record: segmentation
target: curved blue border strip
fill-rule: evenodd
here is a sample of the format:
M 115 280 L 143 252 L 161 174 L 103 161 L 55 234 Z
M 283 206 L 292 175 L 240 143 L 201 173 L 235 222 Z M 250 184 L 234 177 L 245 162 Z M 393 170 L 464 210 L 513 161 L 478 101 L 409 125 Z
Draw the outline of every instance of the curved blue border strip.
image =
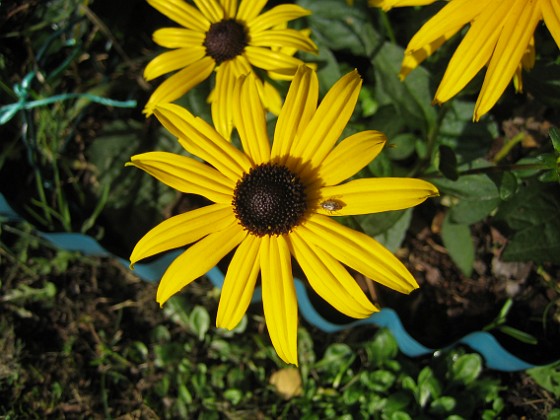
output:
M 407 333 L 397 313 L 389 308 L 385 308 L 365 319 L 360 319 L 344 325 L 332 323 L 322 317 L 312 305 L 303 282 L 295 278 L 295 283 L 300 314 L 312 325 L 327 333 L 333 333 L 361 325 L 370 325 L 389 329 L 395 338 L 401 351 L 407 356 L 412 357 L 432 354 L 437 350 L 426 347 L 417 341 Z M 462 344 L 467 345 L 484 357 L 487 367 L 496 370 L 510 372 L 524 370 L 535 366 L 520 359 L 505 350 L 493 336 L 486 332 L 475 332 L 464 337 L 451 345 Z M 111 257 L 116 258 L 124 267 L 129 267 L 129 261 L 113 255 L 103 247 L 92 237 L 77 233 L 48 233 L 37 231 L 37 234 L 59 249 L 81 252 L 86 255 Z M 135 263 L 134 271 L 137 276 L 146 281 L 157 282 L 171 262 L 180 254 L 181 250 L 174 250 L 164 254 L 150 263 Z M 0 192 L 0 215 L 8 220 L 23 220 L 9 205 Z M 224 275 L 218 267 L 214 267 L 206 274 L 216 288 L 223 287 Z M 261 288 L 257 286 L 252 299 L 253 303 L 261 301 Z

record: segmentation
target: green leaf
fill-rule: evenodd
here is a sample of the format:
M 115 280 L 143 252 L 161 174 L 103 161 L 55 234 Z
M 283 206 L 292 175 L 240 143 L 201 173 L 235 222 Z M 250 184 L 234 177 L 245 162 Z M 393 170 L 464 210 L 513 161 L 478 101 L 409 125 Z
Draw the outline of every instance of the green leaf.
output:
M 451 148 L 447 146 L 443 145 L 439 147 L 439 153 L 437 157 L 437 164 L 438 168 L 443 175 L 447 178 L 451 180 L 456 181 L 459 176 L 457 166 L 457 159 L 455 154 Z
M 430 413 L 439 416 L 443 416 L 453 411 L 457 404 L 455 398 L 450 396 L 443 396 L 434 400 L 430 405 Z
M 455 223 L 451 221 L 450 212 L 448 212 L 445 217 L 441 227 L 441 236 L 443 243 L 451 258 L 466 277 L 471 277 L 475 256 L 475 250 L 469 226 L 462 224 Z
M 477 354 L 466 354 L 459 357 L 453 364 L 450 369 L 451 380 L 467 385 L 475 381 L 482 370 L 482 358 Z
M 361 216 L 358 221 L 362 230 L 367 234 L 374 237 L 394 253 L 401 245 L 411 221 L 412 215 L 412 209 L 406 210 L 390 211 L 365 215 Z
M 202 306 L 196 305 L 190 315 L 189 320 L 189 325 L 191 329 L 197 336 L 199 340 L 203 340 L 210 326 L 210 316 L 207 310 Z
M 416 146 L 416 142 L 420 140 L 415 135 L 408 133 L 403 133 L 405 134 L 400 134 L 394 137 L 390 140 L 390 145 L 386 148 L 386 152 L 390 159 L 395 160 L 403 160 L 409 158 L 415 152 Z
M 373 340 L 367 344 L 366 350 L 370 363 L 375 367 L 383 366 L 385 362 L 394 358 L 398 352 L 398 346 L 396 340 L 388 329 L 380 329 L 376 334 Z
M 549 134 L 554 150 L 558 153 L 560 153 L 560 131 L 558 128 L 554 127 L 549 130 Z
M 505 222 L 512 231 L 502 257 L 504 261 L 533 261 L 537 263 L 549 262 L 560 263 L 560 212 L 560 186 L 556 184 L 545 184 L 535 181 L 530 181 L 523 186 L 513 198 L 501 204 L 496 215 L 496 220 Z
M 527 370 L 527 373 L 542 387 L 548 391 L 555 395 L 556 398 L 560 398 L 560 362 L 556 362 L 545 366 L 532 368 Z

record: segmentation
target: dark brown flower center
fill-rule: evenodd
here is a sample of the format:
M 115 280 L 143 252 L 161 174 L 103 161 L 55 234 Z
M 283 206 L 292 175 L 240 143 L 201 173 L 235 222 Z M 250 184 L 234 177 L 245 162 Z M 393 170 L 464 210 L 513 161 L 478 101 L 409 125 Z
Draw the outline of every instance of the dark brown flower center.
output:
M 243 227 L 256 236 L 273 235 L 280 235 L 288 233 L 300 223 L 307 207 L 305 188 L 299 177 L 284 166 L 272 163 L 265 163 L 257 166 L 243 176 L 237 183 L 232 204 L 236 216 Z
M 215 60 L 218 65 L 225 61 L 232 59 L 241 54 L 248 43 L 247 36 L 244 25 L 233 19 L 212 23 L 206 34 L 205 40 L 203 44 L 206 48 L 206 53 Z

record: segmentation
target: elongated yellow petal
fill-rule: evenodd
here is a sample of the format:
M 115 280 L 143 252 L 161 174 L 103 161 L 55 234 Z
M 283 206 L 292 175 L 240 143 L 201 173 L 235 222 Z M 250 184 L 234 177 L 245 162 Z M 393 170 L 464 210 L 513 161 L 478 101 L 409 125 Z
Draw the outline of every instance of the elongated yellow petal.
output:
M 183 48 L 202 47 L 205 40 L 205 35 L 203 32 L 182 28 L 163 28 L 156 30 L 153 34 L 153 40 L 159 45 L 166 48 Z
M 254 18 L 246 23 L 251 34 L 256 34 L 261 31 L 265 30 L 294 19 L 309 15 L 311 12 L 297 5 L 292 5 L 284 4 L 282 5 L 278 5 Z
M 302 61 L 292 56 L 277 51 L 273 51 L 267 48 L 251 46 L 246 46 L 244 53 L 245 56 L 253 66 L 266 70 L 270 70 L 290 76 L 294 75 L 298 67 L 304 63 Z
M 205 33 L 210 28 L 210 23 L 199 10 L 183 0 L 147 0 L 150 5 L 166 16 L 184 27 L 200 31 Z
M 284 104 L 277 120 L 272 148 L 272 157 L 278 159 L 283 164 L 292 151 L 294 140 L 298 137 L 308 124 L 316 110 L 317 106 L 319 90 L 318 85 L 318 81 L 316 73 L 306 66 L 300 66 L 291 84 Z
M 237 12 L 236 19 L 242 21 L 246 23 L 252 20 L 259 15 L 262 10 L 266 4 L 268 0 L 241 0 L 238 11 Z
M 297 30 L 291 29 L 285 29 L 275 30 L 271 29 L 271 30 L 264 31 L 251 36 L 250 45 L 260 47 L 291 47 L 300 50 L 310 52 L 315 52 L 317 48 L 314 42 L 307 36 Z
M 492 2 L 484 12 L 476 20 L 471 27 L 452 57 L 436 93 L 435 98 L 435 102 L 442 103 L 450 99 L 465 87 L 472 79 L 488 62 L 494 52 L 494 48 L 502 30 L 502 26 L 494 24 L 504 20 L 509 12 L 511 5 L 507 2 Z
M 344 215 L 354 215 L 375 213 L 387 211 L 404 209 L 418 205 L 428 198 L 439 195 L 437 188 L 432 184 L 426 181 L 414 178 L 398 178 L 365 178 L 353 180 L 341 185 L 324 187 L 320 191 L 323 199 L 333 198 L 342 203 L 341 208 L 337 210 L 337 214 Z M 329 211 L 319 207 L 316 212 L 329 215 Z
M 221 231 L 210 234 L 194 244 L 173 261 L 164 274 L 158 287 L 156 299 L 161 306 L 172 296 L 193 281 L 206 273 L 218 263 L 222 258 L 243 241 L 247 233 L 236 223 Z
M 159 121 L 174 135 L 179 138 L 179 141 L 188 152 L 200 158 L 216 168 L 221 173 L 235 183 L 247 172 L 251 169 L 251 163 L 248 157 L 221 136 L 210 126 L 206 122 L 199 118 L 195 117 L 182 107 L 172 104 L 162 105 L 156 109 L 156 115 Z
M 382 8 L 383 10 L 387 11 L 394 7 L 419 6 L 431 4 L 437 0 L 369 0 L 368 2 L 369 6 Z
M 230 140 L 233 127 L 233 104 L 235 84 L 236 78 L 233 59 L 221 64 L 216 70 L 216 80 L 215 87 L 211 104 L 212 119 L 217 132 L 221 134 L 225 139 Z
M 235 217 L 232 211 L 230 203 L 226 204 L 214 204 L 171 217 L 153 228 L 141 238 L 134 248 L 130 257 L 131 266 L 142 259 L 155 255 L 162 252 L 184 246 L 197 241 L 208 234 L 222 230 L 235 222 Z
M 352 268 L 377 282 L 402 293 L 409 293 L 419 286 L 405 266 L 388 250 L 369 236 L 344 226 L 323 215 L 313 215 L 305 224 L 298 227 L 298 234 L 306 241 L 310 242 L 344 264 Z
M 256 282 L 260 269 L 260 259 L 259 255 L 260 245 L 260 239 L 252 235 L 247 235 L 236 251 L 229 265 L 228 269 L 221 292 L 216 321 L 216 327 L 221 328 L 232 329 L 236 327 L 241 320 L 251 302 Z
M 212 58 L 206 56 L 203 58 L 193 63 L 170 77 L 157 87 L 149 99 L 145 107 L 144 112 L 148 115 L 152 114 L 156 106 L 163 103 L 171 102 L 179 98 L 195 86 L 208 78 L 214 69 L 215 63 Z
M 150 61 L 145 68 L 144 73 L 144 78 L 149 81 L 162 75 L 190 65 L 202 59 L 205 55 L 205 48 L 201 46 L 197 47 L 193 46 L 194 47 L 182 48 L 165 52 L 160 54 Z
M 149 152 L 142 154 L 132 156 L 129 164 L 138 167 L 167 185 L 179 191 L 186 193 L 199 194 L 217 203 L 231 203 L 235 186 L 234 182 L 223 175 L 213 168 L 205 164 L 188 157 L 166 152 Z
M 530 42 L 537 24 L 541 18 L 540 0 L 516 0 L 511 6 L 501 34 L 489 64 L 479 96 L 475 105 L 474 120 L 478 121 L 480 117 L 489 111 L 498 100 L 512 79 L 521 60 Z
M 297 233 L 297 228 L 289 237 L 293 255 L 303 270 L 311 286 L 323 299 L 343 314 L 355 318 L 365 318 L 378 310 L 366 296 L 355 280 L 342 265 L 329 254 L 303 240 Z
M 281 111 L 282 107 L 282 98 L 280 94 L 276 88 L 272 84 L 267 81 L 263 81 L 262 91 L 258 91 L 261 96 L 261 100 L 264 105 L 266 109 L 275 115 L 279 115 Z
M 253 166 L 254 166 L 270 161 L 270 143 L 267 130 L 265 114 L 258 91 L 257 85 L 258 81 L 254 75 L 250 74 L 249 76 L 239 80 L 239 93 L 236 95 L 235 102 L 234 123 L 239 133 L 243 149 L 252 161 Z
M 224 17 L 224 10 L 221 5 L 221 4 L 214 0 L 193 0 L 195 4 L 204 16 L 212 23 L 221 21 Z
M 560 49 L 560 3 L 555 0 L 546 0 L 541 3 L 542 15 L 545 23 L 547 27 L 554 39 Z
M 267 326 L 272 343 L 280 358 L 286 362 L 297 365 L 297 338 L 298 308 L 292 272 L 290 252 L 286 241 L 282 236 L 276 237 L 264 236 L 261 240 L 260 258 L 262 281 L 262 298 L 265 317 Z
M 220 0 L 220 3 L 224 11 L 224 19 L 233 19 L 236 17 L 237 11 L 237 0 Z
M 341 78 L 334 84 L 325 96 L 312 118 L 296 141 L 292 152 L 294 156 L 301 157 L 304 167 L 301 173 L 302 177 L 319 167 L 322 162 L 331 150 L 349 121 L 355 107 L 358 97 L 362 81 L 356 69 Z
M 318 169 L 318 180 L 323 185 L 335 185 L 349 178 L 354 175 L 373 160 L 382 150 L 386 142 L 386 138 L 384 134 L 378 131 L 373 130 L 369 130 L 354 134 L 340 142 L 327 156 Z
M 406 49 L 406 53 L 421 49 L 445 35 L 449 33 L 455 32 L 460 28 L 467 24 L 480 14 L 484 9 L 488 7 L 489 2 L 485 1 L 459 0 L 454 0 L 447 3 L 439 12 L 426 22 L 410 41 Z

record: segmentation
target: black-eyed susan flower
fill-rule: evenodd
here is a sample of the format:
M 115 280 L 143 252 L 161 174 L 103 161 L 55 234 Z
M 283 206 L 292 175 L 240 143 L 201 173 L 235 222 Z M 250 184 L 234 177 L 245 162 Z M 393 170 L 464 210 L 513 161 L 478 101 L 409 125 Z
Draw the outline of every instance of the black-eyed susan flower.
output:
M 521 71 L 533 68 L 535 57 L 533 34 L 538 23 L 543 19 L 557 45 L 560 46 L 560 0 L 451 0 L 416 33 L 407 46 L 400 74 L 403 78 L 449 39 L 466 25 L 471 25 L 451 59 L 433 100 L 437 103 L 446 102 L 463 89 L 483 67 L 487 66 L 485 77 L 475 106 L 473 119 L 477 121 L 494 106 L 512 79 L 517 92 L 522 90 Z M 387 10 L 393 7 L 429 4 L 436 0 L 370 0 L 370 4 Z
M 223 0 L 194 0 L 195 7 L 183 0 L 148 0 L 149 4 L 178 24 L 183 28 L 161 28 L 153 34 L 154 41 L 161 46 L 173 50 L 162 53 L 149 62 L 144 71 L 145 79 L 151 80 L 168 73 L 179 70 L 158 86 L 147 102 L 144 112 L 149 116 L 158 104 L 174 101 L 205 80 L 215 71 L 216 75 L 214 89 L 210 96 L 212 116 L 215 127 L 224 137 L 229 138 L 232 128 L 232 91 L 235 79 L 257 68 L 267 71 L 272 79 L 291 79 L 302 61 L 292 56 L 299 50 L 315 53 L 316 47 L 309 37 L 309 32 L 287 28 L 287 22 L 307 15 L 311 12 L 297 5 L 289 4 L 279 5 L 261 14 L 267 0 L 242 0 L 238 6 L 237 1 Z M 281 105 L 281 98 L 273 85 L 259 78 L 259 91 L 261 99 L 268 110 L 278 112 Z
M 354 109 L 362 81 L 355 70 L 342 78 L 330 89 L 318 107 L 318 80 L 314 71 L 302 65 L 293 79 L 275 128 L 274 141 L 270 143 L 263 109 L 253 75 L 238 83 L 234 115 L 243 150 L 237 148 L 206 123 L 175 104 L 164 104 L 155 108 L 155 115 L 189 153 L 205 161 L 165 152 L 151 152 L 133 156 L 130 163 L 181 192 L 200 194 L 214 203 L 173 217 L 152 228 L 137 244 L 131 255 L 131 264 L 160 252 L 191 244 L 168 268 L 159 285 L 156 299 L 161 305 L 188 284 L 208 271 L 227 254 L 236 248 L 226 274 L 218 309 L 216 326 L 231 329 L 238 324 L 250 303 L 255 285 L 260 274 L 265 319 L 273 346 L 284 362 L 297 364 L 297 334 L 298 312 L 292 270 L 292 256 L 298 262 L 313 289 L 340 312 L 355 318 L 366 318 L 376 309 L 349 273 L 347 266 L 399 292 L 408 293 L 418 287 L 413 277 L 395 256 L 371 237 L 335 222 L 330 215 L 357 215 L 411 207 L 438 193 L 433 185 L 423 180 L 408 178 L 361 178 L 342 183 L 369 163 L 383 148 L 387 138 L 379 131 L 365 131 L 349 136 L 336 144 Z

